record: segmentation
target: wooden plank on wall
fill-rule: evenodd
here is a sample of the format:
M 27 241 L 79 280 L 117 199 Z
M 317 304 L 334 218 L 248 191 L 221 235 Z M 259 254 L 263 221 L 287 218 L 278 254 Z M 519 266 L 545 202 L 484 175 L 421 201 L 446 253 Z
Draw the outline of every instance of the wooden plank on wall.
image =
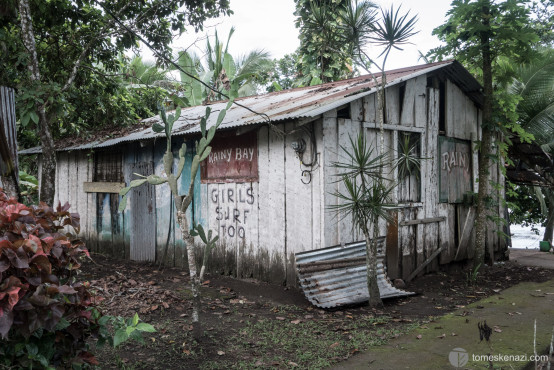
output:
M 341 118 L 337 119 L 338 129 L 338 148 L 342 147 L 347 148 L 351 147 L 350 141 L 351 139 L 355 142 L 360 129 L 361 123 L 359 122 Z M 356 229 L 353 224 L 352 214 L 346 215 L 337 213 L 333 211 L 328 211 L 332 217 L 335 217 L 338 224 L 339 244 L 345 243 L 345 244 L 357 241 Z M 338 161 L 345 162 L 347 159 L 346 155 L 342 149 L 339 149 L 338 156 Z M 338 189 L 339 193 L 344 194 L 347 192 L 343 182 L 339 181 L 338 184 Z M 333 181 L 337 181 L 340 179 L 337 176 Z M 336 201 L 342 204 L 341 199 Z
M 238 276 L 248 278 L 252 277 L 254 273 L 254 265 L 256 261 L 255 248 L 259 238 L 258 234 L 259 190 L 259 186 L 258 182 L 252 182 L 248 183 L 236 183 L 235 201 L 233 211 L 233 219 L 232 226 L 236 235 L 236 244 L 238 249 L 237 264 L 237 270 Z M 232 234 L 231 229 L 228 229 L 228 235 Z
M 337 204 L 337 198 L 333 195 L 338 189 L 338 184 L 336 181 L 336 169 L 332 168 L 332 163 L 337 161 L 338 147 L 337 149 L 338 137 L 338 133 L 336 111 L 332 111 L 324 114 L 323 121 L 323 158 L 322 163 L 325 173 L 325 180 L 323 192 L 324 204 L 326 210 L 324 216 L 324 246 L 327 247 L 339 244 L 338 235 L 338 224 L 334 215 L 327 211 L 330 207 Z
M 81 231 L 80 235 L 86 240 L 87 232 L 86 228 L 87 220 L 90 216 L 87 208 L 88 208 L 87 194 L 84 191 L 83 187 L 83 183 L 89 181 L 88 160 L 87 156 L 83 151 L 79 151 L 77 157 L 78 165 L 78 175 L 75 180 L 77 184 L 77 212 L 79 213 L 81 222 Z
M 361 121 L 368 122 L 377 122 L 377 117 L 376 112 L 377 114 L 376 97 L 376 93 L 373 93 L 373 94 L 366 96 L 362 99 L 363 103 L 363 120 Z
M 414 117 L 415 117 L 414 122 L 416 127 L 426 127 L 428 119 L 427 92 L 426 88 L 427 84 L 427 75 L 423 75 L 415 78 L 414 91 L 415 89 Z
M 389 87 L 385 89 L 385 113 L 386 111 L 385 119 L 385 123 L 390 124 L 400 124 L 400 108 L 399 95 L 400 87 L 398 84 Z
M 125 183 L 119 182 L 92 182 L 86 181 L 88 182 L 81 182 L 84 193 L 113 193 L 118 194 L 120 190 L 125 187 Z
M 59 172 L 58 185 L 58 201 L 63 205 L 69 201 L 69 154 L 65 152 L 59 154 L 58 168 L 57 171 Z M 56 207 L 58 203 L 53 206 Z
M 400 245 L 402 249 L 402 277 L 405 279 L 414 271 L 417 266 L 417 259 L 418 257 L 416 239 L 417 238 L 416 231 L 416 227 L 412 225 L 408 226 L 399 227 L 399 233 Z M 416 209 L 411 207 L 407 207 L 399 210 L 399 222 L 414 220 L 417 216 Z
M 112 248 L 113 244 L 112 223 L 110 208 L 110 199 L 109 194 L 103 193 L 97 193 L 97 217 L 98 249 L 100 253 L 108 255 L 112 255 Z
M 456 252 L 456 247 L 454 243 L 455 231 L 455 205 L 447 203 L 439 203 L 438 207 L 440 216 L 446 217 L 446 221 L 439 223 L 439 243 L 443 251 L 440 257 L 440 264 L 447 264 L 453 260 Z
M 400 114 L 400 124 L 404 126 L 410 126 L 414 125 L 415 121 L 415 100 L 417 91 L 416 90 L 416 79 L 411 79 L 405 82 L 405 90 L 403 100 L 401 106 L 402 106 L 402 110 Z
M 97 202 L 97 194 L 91 193 L 85 193 L 86 199 L 87 208 L 86 212 L 86 229 L 85 233 L 87 242 L 87 247 L 90 251 L 94 252 L 98 252 L 98 247 L 97 242 L 98 236 L 96 226 L 97 208 L 96 210 Z M 94 174 L 94 161 L 87 158 L 87 181 L 92 181 Z
M 351 120 L 360 122 L 364 120 L 364 100 L 360 98 L 351 102 L 349 107 L 350 109 L 350 118 Z
M 445 84 L 445 112 L 446 136 L 451 137 L 455 137 L 455 133 L 456 125 L 454 114 L 454 106 L 453 102 L 455 98 L 454 84 L 448 79 Z
M 155 200 L 156 208 L 155 217 L 156 221 L 155 225 L 156 229 L 156 251 L 155 258 L 157 263 L 162 262 L 165 267 L 170 266 L 174 266 L 174 244 L 172 243 L 173 235 L 173 226 L 169 219 L 173 217 L 173 209 L 172 196 L 168 184 L 162 184 L 155 187 Z M 153 150 L 153 163 L 154 167 L 153 172 L 159 175 L 166 175 L 163 162 L 163 157 L 167 147 L 166 140 L 162 139 L 155 142 Z M 167 243 L 167 254 L 165 260 L 162 261 L 166 248 Z M 175 156 L 174 161 L 178 161 L 178 156 Z M 173 149 L 174 155 L 177 154 Z
M 130 254 L 131 259 L 137 261 L 154 261 L 156 252 L 155 243 L 156 245 L 155 212 L 155 190 L 153 186 L 149 184 L 144 184 L 135 188 L 130 191 L 130 201 L 133 211 L 131 215 L 131 222 L 130 224 L 132 232 L 130 238 L 131 245 Z M 138 162 L 133 165 L 132 172 L 142 174 L 146 176 L 153 173 L 153 162 Z
M 286 218 L 286 252 L 288 260 L 287 275 L 287 282 L 296 280 L 296 273 L 293 268 L 294 254 L 300 252 L 313 249 L 312 240 L 312 206 L 311 202 L 312 198 L 310 184 L 303 183 L 302 170 L 299 161 L 295 152 L 292 148 L 292 143 L 296 140 L 302 138 L 307 139 L 305 132 L 301 130 L 286 136 L 285 147 L 285 174 Z M 293 123 L 285 123 L 286 132 L 291 132 L 295 127 Z
M 398 212 L 394 211 L 392 215 L 394 221 L 387 225 L 386 246 L 386 257 L 387 273 L 390 279 L 401 278 L 401 274 L 402 254 L 399 249 L 399 237 L 398 216 Z
M 258 134 L 258 169 L 259 173 L 258 198 L 258 224 L 263 226 L 259 227 L 257 248 L 259 248 L 259 253 L 263 250 L 269 253 L 269 245 L 272 238 L 270 226 L 272 215 L 278 212 L 285 212 L 281 209 L 277 210 L 272 209 L 269 200 L 271 176 L 270 175 L 271 170 L 270 165 L 269 127 L 265 126 L 259 129 Z M 258 257 L 254 265 L 254 277 L 260 280 L 268 266 L 264 266 L 260 260 L 263 257 Z M 281 281 L 284 281 L 284 265 L 282 265 L 283 273 L 280 277 Z M 284 257 L 284 247 L 282 251 L 275 251 Z M 267 259 L 264 263 L 270 263 Z M 262 255 L 263 252 L 257 255 Z
M 428 108 L 427 119 L 428 121 L 423 154 L 424 159 L 421 164 L 422 168 L 424 194 L 423 198 L 424 202 L 424 213 L 426 218 L 441 218 L 443 223 L 447 221 L 445 216 L 439 217 L 439 200 L 438 193 L 439 189 L 438 176 L 438 155 L 437 151 L 438 145 L 439 102 L 439 89 L 428 88 L 426 94 L 428 98 Z M 424 243 L 426 251 L 426 256 L 432 255 L 435 251 L 441 247 L 439 243 L 439 223 L 432 223 L 424 227 Z M 438 268 L 438 260 L 433 260 L 428 266 L 427 271 L 436 271 Z
M 79 207 L 78 202 L 78 193 L 77 195 L 78 187 L 78 173 L 79 169 L 78 164 L 78 152 L 70 152 L 68 155 L 68 200 L 71 206 L 70 212 L 77 212 Z
M 260 221 L 261 225 L 268 224 L 270 239 L 267 244 L 268 252 L 268 256 L 270 260 L 274 258 L 278 261 L 279 258 L 282 258 L 283 271 L 275 270 L 268 280 L 278 282 L 278 280 L 285 281 L 288 267 L 286 231 L 287 226 L 285 208 L 286 210 L 285 195 L 285 139 L 273 130 L 269 130 L 268 142 L 269 154 L 269 161 L 268 165 L 269 169 L 268 179 L 269 183 L 267 187 L 268 192 L 263 196 L 267 196 L 271 214 L 268 219 Z M 279 276 L 283 273 L 282 277 Z
M 324 212 L 325 214 L 323 191 L 324 185 L 324 171 L 321 165 L 321 149 L 323 146 L 323 134 L 322 121 L 317 119 L 312 125 L 316 142 L 317 154 L 317 162 L 314 169 L 312 171 L 312 179 L 311 183 L 312 191 L 312 248 L 314 249 L 323 248 L 322 241 L 324 237 L 323 232 Z

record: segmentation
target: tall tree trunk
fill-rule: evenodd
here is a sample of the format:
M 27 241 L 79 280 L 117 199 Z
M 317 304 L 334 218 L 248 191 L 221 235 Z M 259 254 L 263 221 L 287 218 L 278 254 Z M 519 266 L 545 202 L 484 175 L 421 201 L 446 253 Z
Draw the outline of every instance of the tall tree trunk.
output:
M 547 198 L 548 202 L 548 213 L 545 231 L 543 241 L 549 241 L 551 245 L 553 241 L 554 227 L 554 191 L 551 189 L 543 189 L 544 192 Z
M 489 16 L 490 10 L 489 6 L 483 6 L 483 11 L 482 22 L 486 29 L 481 32 L 481 43 L 483 63 L 482 69 L 483 71 L 484 96 L 482 126 L 482 132 L 481 149 L 479 153 L 479 165 L 478 176 L 479 182 L 477 200 L 477 208 L 475 224 L 475 252 L 473 262 L 474 268 L 478 266 L 484 262 L 486 244 L 487 214 L 486 199 L 488 198 L 490 177 L 489 171 L 491 150 L 494 137 L 494 132 L 492 129 L 492 111 L 493 95 L 492 72 L 492 64 L 490 44 L 490 25 Z
M 56 154 L 53 140 L 44 104 L 35 103 L 39 118 L 39 134 L 42 146 L 42 169 L 39 199 L 50 205 L 53 205 L 55 190 L 56 162 Z M 38 58 L 36 50 L 35 40 L 30 9 L 29 0 L 19 0 L 18 4 L 21 20 L 21 25 L 23 42 L 29 53 L 29 61 L 28 68 L 30 72 L 30 77 L 33 82 L 39 84 L 41 79 Z
M 369 231 L 366 226 L 363 231 L 366 241 L 366 257 L 367 279 L 367 283 L 369 295 L 369 306 L 372 307 L 382 306 L 382 299 L 381 301 L 377 277 L 377 241 L 379 233 L 377 222 L 372 222 L 373 234 L 373 239 L 370 239 Z

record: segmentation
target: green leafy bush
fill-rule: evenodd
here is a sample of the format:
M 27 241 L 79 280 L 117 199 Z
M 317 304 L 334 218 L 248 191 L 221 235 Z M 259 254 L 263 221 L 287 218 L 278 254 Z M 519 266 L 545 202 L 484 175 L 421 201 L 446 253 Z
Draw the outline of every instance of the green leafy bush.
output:
M 66 229 L 79 233 L 79 218 L 78 214 L 68 212 L 69 204 L 53 209 L 42 202 L 39 206 L 28 207 L 10 198 L 0 188 L 0 364 L 25 368 L 57 366 L 75 363 L 97 363 L 93 355 L 87 351 L 86 339 L 98 329 L 97 317 L 92 317 L 92 308 L 95 302 L 87 283 L 76 282 L 75 277 L 81 264 L 82 258 L 89 255 L 84 243 Z

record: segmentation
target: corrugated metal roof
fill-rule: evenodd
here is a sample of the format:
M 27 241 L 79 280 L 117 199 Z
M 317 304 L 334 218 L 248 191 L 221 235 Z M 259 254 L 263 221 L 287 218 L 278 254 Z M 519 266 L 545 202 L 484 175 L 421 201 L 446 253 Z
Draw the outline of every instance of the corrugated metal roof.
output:
M 257 114 L 235 104 L 228 111 L 224 120 L 220 126 L 221 130 L 256 124 L 262 124 L 267 122 L 267 117 L 273 122 L 304 118 L 315 118 L 324 113 L 367 95 L 375 92 L 375 82 L 368 74 L 356 78 L 313 86 L 298 88 L 260 95 L 236 99 L 240 104 L 264 115 Z M 470 95 L 471 92 L 479 91 L 480 85 L 461 64 L 455 61 L 445 61 L 393 70 L 386 72 L 387 78 L 387 86 L 394 85 L 415 77 L 437 70 L 441 70 L 473 98 L 478 98 L 476 94 Z M 107 147 L 126 142 L 164 137 L 163 133 L 155 133 L 150 127 L 119 137 L 106 140 L 65 147 L 60 149 L 66 151 Z M 206 107 L 201 105 L 182 109 L 181 117 L 174 125 L 174 135 L 194 134 L 200 132 L 199 125 L 200 118 L 204 116 Z M 227 102 L 216 102 L 209 105 L 212 109 L 212 113 L 207 123 L 208 128 L 215 123 L 218 113 L 227 106 Z M 159 115 L 142 121 L 148 125 L 161 121 Z M 32 148 L 20 152 L 20 154 L 30 154 L 40 152 L 40 148 Z
M 319 307 L 326 308 L 365 302 L 369 300 L 369 294 L 367 286 L 367 276 L 365 242 L 359 242 L 340 246 L 331 247 L 295 254 L 297 271 L 301 286 L 306 296 L 311 303 Z M 385 237 L 378 239 L 378 249 L 377 278 L 381 298 L 399 297 L 413 295 L 414 293 L 395 288 L 391 283 L 386 274 L 383 250 Z

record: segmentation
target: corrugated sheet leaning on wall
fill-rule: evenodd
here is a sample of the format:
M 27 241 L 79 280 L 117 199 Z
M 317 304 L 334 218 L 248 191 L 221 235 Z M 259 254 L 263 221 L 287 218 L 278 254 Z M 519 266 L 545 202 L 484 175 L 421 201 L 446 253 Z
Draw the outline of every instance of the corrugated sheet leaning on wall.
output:
M 300 284 L 306 296 L 311 303 L 319 307 L 326 308 L 365 302 L 370 298 L 367 286 L 367 273 L 365 258 L 365 242 L 358 242 L 345 245 L 335 246 L 296 254 L 296 263 Z M 383 251 L 385 238 L 381 237 L 378 241 L 378 262 L 377 266 L 379 291 L 382 298 L 399 297 L 413 295 L 414 293 L 395 288 L 387 277 L 384 265 L 384 255 Z

